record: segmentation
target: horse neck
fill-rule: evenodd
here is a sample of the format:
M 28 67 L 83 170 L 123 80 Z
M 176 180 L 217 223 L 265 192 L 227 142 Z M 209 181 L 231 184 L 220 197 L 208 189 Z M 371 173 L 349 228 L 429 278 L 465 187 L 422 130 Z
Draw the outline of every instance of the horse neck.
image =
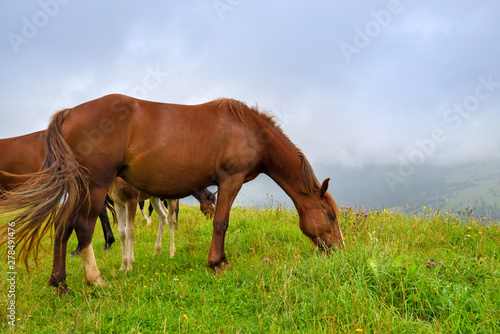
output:
M 295 151 L 284 141 L 273 141 L 274 144 L 269 146 L 269 154 L 272 158 L 269 159 L 268 168 L 266 174 L 278 184 L 292 200 L 299 213 L 299 215 L 305 211 L 307 203 L 312 199 L 302 170 L 302 162 Z

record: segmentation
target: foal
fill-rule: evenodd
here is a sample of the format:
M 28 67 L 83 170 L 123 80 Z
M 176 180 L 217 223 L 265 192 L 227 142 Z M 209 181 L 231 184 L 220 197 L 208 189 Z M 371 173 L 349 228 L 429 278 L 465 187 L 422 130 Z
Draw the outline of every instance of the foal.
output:
M 156 197 L 151 196 L 137 190 L 124 181 L 121 177 L 117 177 L 112 184 L 108 193 L 113 202 L 117 214 L 119 234 L 122 246 L 122 262 L 120 270 L 131 270 L 135 261 L 133 247 L 135 218 L 138 202 L 142 202 L 148 198 L 151 204 L 158 214 L 159 220 L 159 225 L 158 234 L 153 255 L 156 256 L 161 250 L 164 227 L 167 220 L 169 224 L 170 236 L 170 246 L 169 250 L 171 259 L 176 252 L 174 240 L 174 230 L 177 226 L 178 218 L 179 199 L 169 200 L 162 200 Z M 208 189 L 203 189 L 196 197 L 200 202 L 200 207 L 204 213 L 212 211 L 215 203 L 215 194 L 211 193 Z M 152 222 L 149 220 L 148 225 Z M 167 202 L 167 206 L 163 205 Z

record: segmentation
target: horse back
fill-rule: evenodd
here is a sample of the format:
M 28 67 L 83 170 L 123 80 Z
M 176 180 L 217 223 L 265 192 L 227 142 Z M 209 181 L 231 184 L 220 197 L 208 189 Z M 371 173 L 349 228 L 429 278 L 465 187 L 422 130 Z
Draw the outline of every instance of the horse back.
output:
M 82 164 L 94 175 L 110 180 L 117 175 L 122 176 L 129 184 L 142 191 L 158 197 L 175 198 L 189 195 L 196 189 L 201 189 L 217 183 L 220 174 L 253 173 L 258 163 L 261 146 L 257 132 L 248 122 L 244 122 L 226 108 L 209 103 L 197 105 L 183 105 L 151 102 L 120 95 L 109 95 L 73 108 L 69 116 L 63 124 L 62 133 L 68 143 L 81 158 Z M 104 170 L 103 165 L 112 167 Z
M 38 171 L 42 164 L 44 156 L 44 145 L 45 131 L 39 131 L 30 134 L 11 138 L 0 139 L 0 170 L 14 174 L 23 174 L 32 173 Z

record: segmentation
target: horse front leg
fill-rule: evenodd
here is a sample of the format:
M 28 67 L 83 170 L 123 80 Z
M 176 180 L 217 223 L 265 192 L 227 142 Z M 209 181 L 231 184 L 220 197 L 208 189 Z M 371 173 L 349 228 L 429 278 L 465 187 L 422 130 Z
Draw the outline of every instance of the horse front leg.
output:
M 174 256 L 176 251 L 174 238 L 175 234 L 175 230 L 178 228 L 177 225 L 178 221 L 177 220 L 177 216 L 179 204 L 179 199 L 175 199 L 177 200 L 168 200 L 168 208 L 169 206 L 167 220 L 168 220 L 170 233 L 170 246 L 169 250 L 171 259 Z M 176 212 L 174 209 L 175 207 L 177 210 Z
M 230 210 L 235 198 L 243 184 L 244 176 L 233 175 L 235 176 L 226 176 L 226 178 L 221 179 L 219 186 L 219 195 L 216 206 L 213 223 L 213 234 L 212 241 L 210 246 L 207 266 L 214 270 L 215 273 L 220 274 L 224 268 L 230 268 L 225 251 L 225 236 L 229 221 Z
M 137 199 L 129 199 L 126 204 L 126 215 L 127 219 L 126 230 L 126 236 L 128 247 L 128 259 L 127 270 L 132 270 L 135 262 L 134 251 L 134 239 L 135 219 L 137 207 L 138 204 Z
M 121 266 L 118 270 L 127 270 L 128 264 L 127 240 L 126 231 L 127 221 L 126 208 L 124 204 L 115 202 L 115 209 L 117 217 L 118 223 L 118 231 L 121 244 L 122 251 L 122 255 Z

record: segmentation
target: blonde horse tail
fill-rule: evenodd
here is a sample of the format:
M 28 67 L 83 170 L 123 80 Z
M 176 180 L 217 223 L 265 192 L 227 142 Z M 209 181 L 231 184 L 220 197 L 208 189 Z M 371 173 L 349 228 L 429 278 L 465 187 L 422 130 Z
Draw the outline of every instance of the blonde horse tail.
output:
M 27 269 L 29 269 L 28 258 L 31 254 L 37 264 L 41 238 L 54 226 L 56 232 L 62 228 L 66 228 L 69 220 L 74 219 L 74 215 L 89 198 L 89 182 L 88 171 L 80 165 L 77 157 L 61 135 L 61 127 L 63 122 L 68 116 L 71 110 L 66 109 L 60 111 L 53 116 L 46 133 L 45 159 L 40 171 L 36 173 L 24 184 L 12 191 L 8 191 L 0 195 L 0 213 L 9 213 L 9 223 L 0 227 L 0 246 L 7 244 L 12 245 L 12 236 L 15 235 L 15 241 L 14 245 L 18 248 L 17 255 L 24 260 Z

